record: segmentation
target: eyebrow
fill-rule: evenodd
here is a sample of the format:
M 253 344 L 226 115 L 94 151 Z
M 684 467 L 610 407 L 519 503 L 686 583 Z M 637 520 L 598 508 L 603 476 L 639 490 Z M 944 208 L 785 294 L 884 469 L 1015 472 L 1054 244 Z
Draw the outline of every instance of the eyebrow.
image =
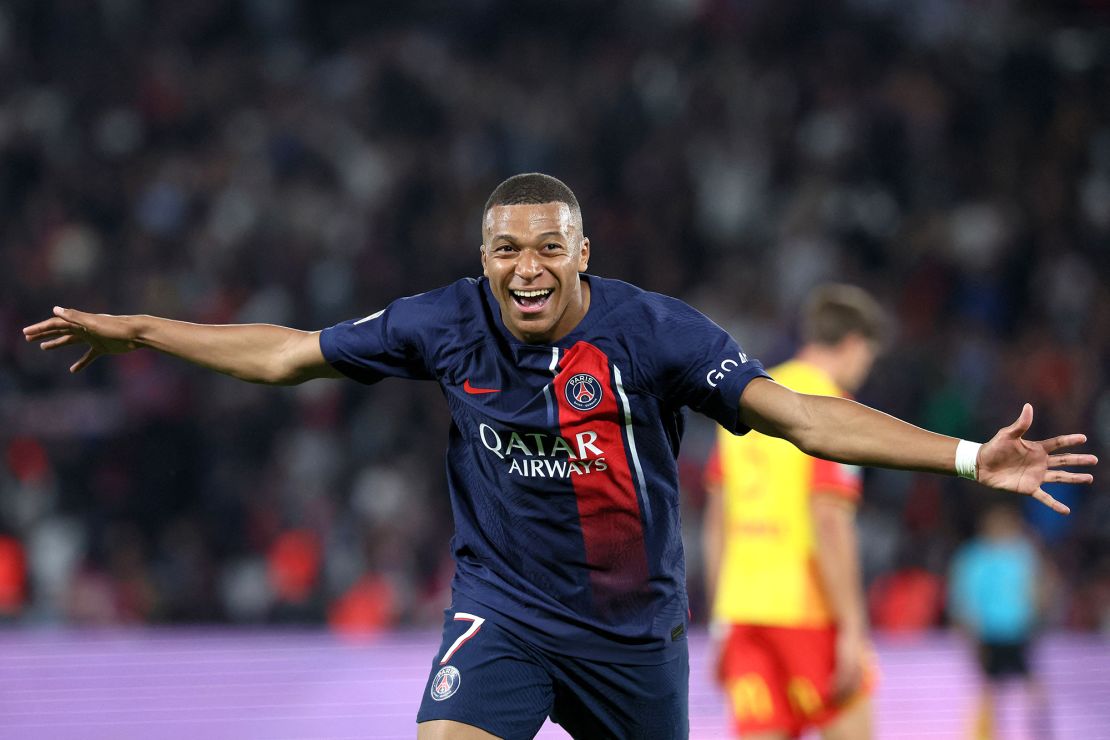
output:
M 547 231 L 536 236 L 540 238 L 557 237 L 561 239 L 567 239 L 567 235 L 559 231 Z M 502 239 L 516 243 L 516 236 L 509 234 L 498 234 L 491 239 L 495 240 Z

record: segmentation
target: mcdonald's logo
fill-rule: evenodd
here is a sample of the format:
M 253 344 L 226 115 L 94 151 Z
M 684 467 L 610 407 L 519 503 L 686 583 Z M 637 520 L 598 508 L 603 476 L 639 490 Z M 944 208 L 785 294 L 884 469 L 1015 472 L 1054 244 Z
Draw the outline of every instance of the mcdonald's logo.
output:
M 794 676 L 789 682 L 787 688 L 788 698 L 794 710 L 804 716 L 809 717 L 819 712 L 824 705 L 820 695 L 813 684 L 808 678 Z
M 761 722 L 769 720 L 773 713 L 773 706 L 769 690 L 762 676 L 754 673 L 748 673 L 730 682 L 729 691 L 734 713 L 738 719 L 753 719 Z

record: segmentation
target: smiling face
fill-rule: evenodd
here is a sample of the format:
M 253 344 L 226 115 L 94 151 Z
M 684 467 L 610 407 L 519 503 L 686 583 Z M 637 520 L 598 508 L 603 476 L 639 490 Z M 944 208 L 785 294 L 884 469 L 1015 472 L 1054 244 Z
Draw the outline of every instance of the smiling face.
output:
M 585 315 L 589 304 L 588 284 L 580 280 L 579 273 L 587 269 L 589 254 L 589 240 L 583 236 L 581 223 L 567 204 L 560 201 L 540 204 L 498 205 L 487 210 L 483 224 L 482 265 L 492 291 L 500 306 L 503 323 L 514 336 L 527 343 L 548 343 L 558 340 L 574 329 Z

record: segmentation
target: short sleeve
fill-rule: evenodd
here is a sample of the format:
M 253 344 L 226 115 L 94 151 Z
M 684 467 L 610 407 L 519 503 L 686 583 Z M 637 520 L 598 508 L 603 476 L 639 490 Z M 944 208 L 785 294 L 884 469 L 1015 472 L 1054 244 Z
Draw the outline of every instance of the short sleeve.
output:
M 326 361 L 342 373 L 362 383 L 373 384 L 387 377 L 414 379 L 431 379 L 435 376 L 429 368 L 428 335 L 442 310 L 437 310 L 435 295 L 426 293 L 397 300 L 384 309 L 361 319 L 346 321 L 323 330 L 320 335 L 320 346 Z
M 861 498 L 862 486 L 862 471 L 859 467 L 822 459 L 814 459 L 810 491 L 824 495 L 830 495 L 856 503 Z
M 740 419 L 740 397 L 748 382 L 759 377 L 769 377 L 759 361 L 749 357 L 727 332 L 703 314 L 679 301 L 671 299 L 666 319 L 658 323 L 655 344 L 661 348 L 662 361 L 667 364 L 667 396 L 669 401 L 677 402 L 709 417 L 734 434 L 743 434 L 750 430 Z

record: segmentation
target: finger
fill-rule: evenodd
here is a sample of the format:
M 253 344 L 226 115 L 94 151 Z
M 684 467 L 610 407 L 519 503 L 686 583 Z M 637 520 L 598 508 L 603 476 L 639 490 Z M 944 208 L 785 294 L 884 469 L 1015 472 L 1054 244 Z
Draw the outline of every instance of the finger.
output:
M 46 331 L 33 335 L 25 335 L 25 338 L 29 341 L 42 341 L 74 333 L 72 329 L 59 329 Z
M 90 347 L 81 358 L 70 367 L 70 373 L 76 373 L 82 370 L 94 361 L 100 354 L 95 348 Z
M 1050 468 L 1054 468 L 1076 466 L 1090 466 L 1095 465 L 1099 462 L 1097 456 L 1089 454 L 1065 454 L 1061 455 L 1052 455 L 1048 458 L 1047 465 Z
M 44 341 L 39 347 L 44 350 L 50 350 L 76 343 L 84 343 L 81 337 L 71 334 L 67 334 L 48 341 Z
M 1016 438 L 1022 437 L 1028 430 L 1032 424 L 1033 416 L 1033 409 L 1030 403 L 1026 403 L 1015 422 L 1008 426 L 1003 431 L 1007 432 L 1009 436 Z
M 1062 435 L 1040 442 L 1045 451 L 1051 453 L 1057 450 L 1065 447 L 1069 447 L 1085 443 L 1087 439 L 1086 435 L 1082 434 L 1072 434 L 1068 435 Z
M 46 332 L 61 331 L 74 328 L 75 324 L 64 319 L 56 317 L 32 325 L 24 328 L 23 332 L 28 341 L 33 341 Z
M 1070 513 L 1070 508 L 1060 502 L 1047 493 L 1042 489 L 1038 488 L 1032 495 L 1034 499 L 1047 506 L 1058 513 L 1066 515 Z
M 55 318 L 68 324 L 83 329 L 87 329 L 95 324 L 95 315 L 72 309 L 55 306 L 53 310 Z
M 1045 475 L 1044 482 L 1049 483 L 1089 484 L 1093 482 L 1093 475 L 1086 473 L 1074 473 L 1067 471 L 1052 470 Z

